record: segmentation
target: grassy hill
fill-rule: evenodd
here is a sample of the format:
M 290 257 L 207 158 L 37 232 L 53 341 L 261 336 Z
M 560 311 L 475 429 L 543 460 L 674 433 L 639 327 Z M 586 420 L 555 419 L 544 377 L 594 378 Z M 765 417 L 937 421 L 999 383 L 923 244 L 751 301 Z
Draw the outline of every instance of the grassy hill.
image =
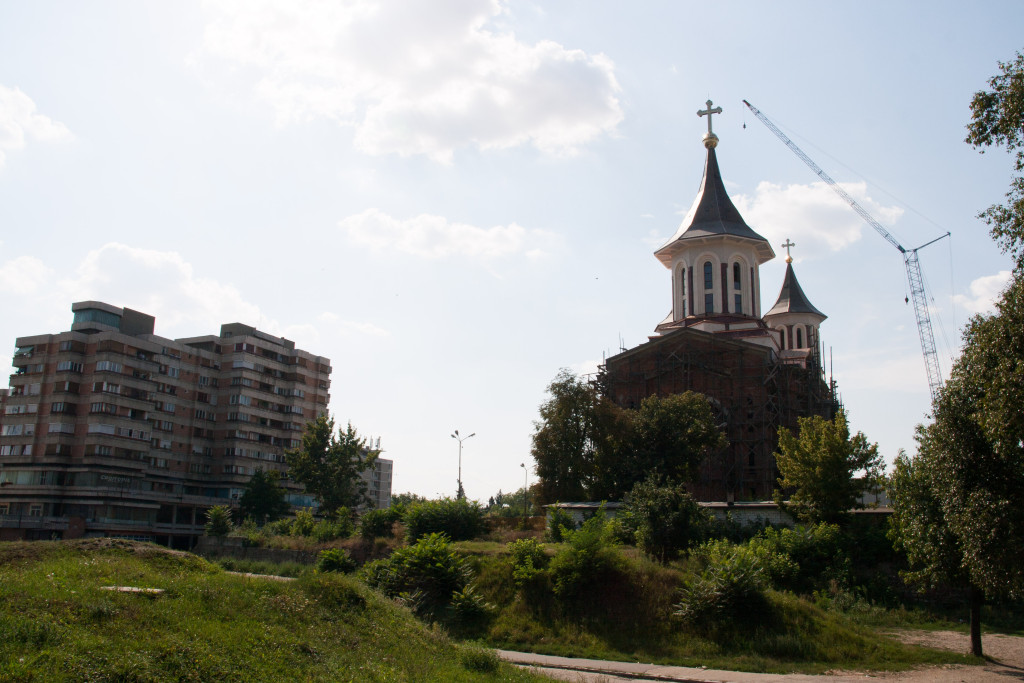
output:
M 522 681 L 544 680 L 499 662 L 489 650 L 454 643 L 439 630 L 424 626 L 408 613 L 348 576 L 307 575 L 294 582 L 237 577 L 195 556 L 146 544 L 108 539 L 78 541 L 0 544 L 0 683 L 23 681 Z M 102 589 L 105 585 L 163 589 L 160 594 L 124 593 Z

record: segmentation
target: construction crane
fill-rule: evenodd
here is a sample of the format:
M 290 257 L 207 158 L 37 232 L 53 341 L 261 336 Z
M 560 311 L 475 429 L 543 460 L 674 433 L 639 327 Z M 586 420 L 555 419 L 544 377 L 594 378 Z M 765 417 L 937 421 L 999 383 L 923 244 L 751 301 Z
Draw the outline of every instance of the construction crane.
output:
M 901 245 L 890 232 L 872 216 L 851 196 L 780 130 L 777 126 L 752 104 L 742 100 L 752 113 L 808 166 L 862 218 L 902 254 L 910 287 L 910 297 L 913 304 L 931 397 L 934 403 L 942 384 L 941 373 L 918 254 L 919 250 L 944 238 L 950 236 L 949 232 L 916 248 L 908 250 Z

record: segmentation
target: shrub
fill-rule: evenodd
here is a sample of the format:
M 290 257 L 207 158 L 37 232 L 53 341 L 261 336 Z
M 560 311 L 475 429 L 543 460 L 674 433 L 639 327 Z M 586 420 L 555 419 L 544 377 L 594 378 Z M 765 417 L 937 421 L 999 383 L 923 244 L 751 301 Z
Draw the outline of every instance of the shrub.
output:
M 469 540 L 485 534 L 486 528 L 483 508 L 477 503 L 463 499 L 455 500 L 448 498 L 417 503 L 408 508 L 403 519 L 406 529 L 408 542 L 413 543 L 422 537 L 431 534 L 443 534 L 453 541 Z
M 419 617 L 434 621 L 445 618 L 456 594 L 463 593 L 462 601 L 466 598 L 464 592 L 470 582 L 472 574 L 466 560 L 456 552 L 446 536 L 433 533 L 422 537 L 413 544 L 396 550 L 389 558 L 364 565 L 363 575 L 368 584 L 390 597 L 398 599 L 408 604 Z
M 756 623 L 757 617 L 767 613 L 768 603 L 764 593 L 764 573 L 755 555 L 738 546 L 720 546 L 722 552 L 710 559 L 706 568 L 697 576 L 685 581 L 680 593 L 680 601 L 675 607 L 674 613 L 686 626 L 714 628 L 730 624 L 741 615 L 747 623 Z
M 393 526 L 398 517 L 397 510 L 392 508 L 381 510 L 370 510 L 362 514 L 359 523 L 359 533 L 362 538 L 366 540 L 372 540 L 378 538 L 390 538 L 393 534 Z
M 298 536 L 311 536 L 316 523 L 314 516 L 311 508 L 302 508 L 297 510 L 295 518 L 291 525 L 290 531 L 291 535 Z
M 619 568 L 620 560 L 614 549 L 609 526 L 602 511 L 584 523 L 580 529 L 569 533 L 567 544 L 550 562 L 549 569 L 555 595 L 563 600 L 570 601 L 583 595 L 591 588 L 601 585 L 608 574 Z
M 207 521 L 205 525 L 205 531 L 207 535 L 215 537 L 222 537 L 227 535 L 232 530 L 231 512 L 230 507 L 226 505 L 218 505 L 208 509 L 206 513 Z
M 357 562 L 343 549 L 326 549 L 319 553 L 316 565 L 316 571 L 323 573 L 329 572 L 352 573 L 357 567 Z
M 512 579 L 518 589 L 534 582 L 543 571 L 548 562 L 548 558 L 544 551 L 544 547 L 534 539 L 520 539 L 507 544 L 512 566 Z
M 843 586 L 848 585 L 850 576 L 850 559 L 844 547 L 843 538 L 838 526 L 834 524 L 820 523 L 812 526 L 799 526 L 793 529 L 766 529 L 748 543 L 754 552 L 766 557 L 782 554 L 788 556 L 795 566 L 789 571 L 776 571 L 778 565 L 768 564 L 772 582 L 776 587 L 802 593 L 811 593 L 814 589 L 826 587 L 835 582 Z
M 710 527 L 711 515 L 698 505 L 682 484 L 661 483 L 652 477 L 636 484 L 628 495 L 627 508 L 636 527 L 635 535 L 637 546 L 646 554 L 664 564 L 684 553 L 692 546 L 705 538 Z
M 558 507 L 550 507 L 547 517 L 547 524 L 546 537 L 550 542 L 559 543 L 564 541 L 569 533 L 576 529 L 575 523 L 571 515 L 563 509 Z

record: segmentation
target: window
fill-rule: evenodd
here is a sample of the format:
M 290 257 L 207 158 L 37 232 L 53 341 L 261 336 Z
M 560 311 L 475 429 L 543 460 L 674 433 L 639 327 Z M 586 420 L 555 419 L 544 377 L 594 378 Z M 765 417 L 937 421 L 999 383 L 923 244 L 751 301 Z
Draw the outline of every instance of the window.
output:
M 733 267 L 734 311 L 734 313 L 742 313 L 742 299 L 741 268 L 739 262 L 734 262 Z
M 803 348 L 803 343 L 802 330 L 799 326 L 796 331 L 796 348 L 799 349 Z
M 684 318 L 687 314 L 687 296 L 686 279 L 687 271 L 685 267 L 680 270 L 680 294 L 682 301 L 681 311 Z
M 121 373 L 122 369 L 122 364 L 111 361 L 99 361 L 96 365 L 96 372 L 108 372 Z
M 90 413 L 94 413 L 117 414 L 117 406 L 112 404 L 101 402 L 95 402 L 90 404 Z
M 778 328 L 778 330 L 780 333 L 780 347 L 782 350 L 786 350 L 786 340 L 787 336 L 786 333 L 786 329 L 782 327 Z
M 0 446 L 0 456 L 32 455 L 32 444 L 15 444 L 13 445 L 8 445 Z
M 55 423 L 49 423 L 48 429 L 48 433 L 52 434 L 57 433 L 74 434 L 75 428 L 74 423 L 66 423 L 59 422 Z
M 232 405 L 244 405 L 248 406 L 251 405 L 252 400 L 250 397 L 243 395 L 233 395 L 229 397 L 229 403 Z
M 106 382 L 95 382 L 93 388 L 93 392 L 102 392 L 116 394 L 120 394 L 120 385 Z
M 57 364 L 56 369 L 57 372 L 70 372 L 81 373 L 83 368 L 82 363 L 70 361 L 62 361 Z
M 29 507 L 29 516 L 36 517 L 42 517 L 42 503 L 32 503 Z
M 88 424 L 88 432 L 102 434 L 111 435 L 115 434 L 115 428 L 113 425 L 101 424 Z
M 710 314 L 714 312 L 713 280 L 712 263 L 709 261 L 704 263 L 704 286 L 705 298 L 704 309 L 705 314 Z

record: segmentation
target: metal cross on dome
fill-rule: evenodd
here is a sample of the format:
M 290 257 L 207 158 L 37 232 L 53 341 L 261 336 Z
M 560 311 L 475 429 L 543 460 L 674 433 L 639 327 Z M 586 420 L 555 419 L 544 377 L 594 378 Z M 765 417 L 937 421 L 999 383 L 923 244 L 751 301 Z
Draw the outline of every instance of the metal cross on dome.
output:
M 707 109 L 705 110 L 699 110 L 697 113 L 699 117 L 708 116 L 708 134 L 713 136 L 712 125 L 712 114 L 721 114 L 723 110 L 720 106 L 712 108 L 712 100 L 709 99 L 706 103 Z
M 780 245 L 786 249 L 787 253 L 786 258 L 786 262 L 788 263 L 792 262 L 792 258 L 790 252 L 790 248 L 796 246 L 796 244 L 791 242 L 791 241 L 788 237 L 786 242 Z

